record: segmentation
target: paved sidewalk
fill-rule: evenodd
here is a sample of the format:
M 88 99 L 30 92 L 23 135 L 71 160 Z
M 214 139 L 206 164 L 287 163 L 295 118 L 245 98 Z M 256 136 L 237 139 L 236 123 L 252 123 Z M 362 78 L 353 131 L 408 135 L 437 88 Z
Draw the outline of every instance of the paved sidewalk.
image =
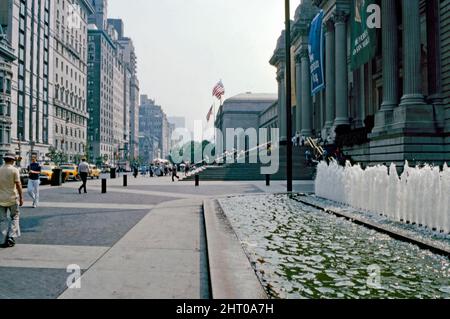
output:
M 108 299 L 112 298 L 141 299 L 178 299 L 200 299 L 209 298 L 209 289 L 208 268 L 206 258 L 206 244 L 204 239 L 202 202 L 195 199 L 165 203 L 158 206 L 139 223 L 81 277 L 81 289 L 69 289 L 59 298 L 66 299 L 90 299 L 95 298 Z
M 101 180 L 88 181 L 88 195 L 78 195 L 79 183 L 68 183 L 60 187 L 45 186 L 41 188 L 41 206 L 32 210 L 29 200 L 21 211 L 22 236 L 18 241 L 18 246 L 12 249 L 0 249 L 0 298 L 60 298 L 64 299 L 79 298 L 179 298 L 197 299 L 210 297 L 202 203 L 204 199 L 237 194 L 274 193 L 285 192 L 285 183 L 275 182 L 268 188 L 263 182 L 201 182 L 199 188 L 188 182 L 172 183 L 171 178 L 128 178 L 128 187 L 122 187 L 122 177 L 108 181 L 108 194 L 101 194 Z M 78 264 L 82 268 L 81 289 L 67 289 L 66 281 L 69 275 L 65 268 L 72 264 Z M 313 189 L 311 183 L 295 183 L 295 191 L 308 192 Z

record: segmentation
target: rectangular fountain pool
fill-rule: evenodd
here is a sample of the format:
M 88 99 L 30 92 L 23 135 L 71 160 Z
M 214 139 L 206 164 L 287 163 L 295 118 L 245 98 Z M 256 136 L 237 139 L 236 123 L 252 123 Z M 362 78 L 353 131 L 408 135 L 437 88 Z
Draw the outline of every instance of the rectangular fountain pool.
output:
M 265 289 L 272 298 L 336 298 L 340 299 L 361 298 L 450 298 L 450 259 L 422 249 L 414 245 L 396 240 L 386 235 L 310 207 L 294 200 L 287 195 L 255 195 L 220 199 L 219 203 L 230 221 Z

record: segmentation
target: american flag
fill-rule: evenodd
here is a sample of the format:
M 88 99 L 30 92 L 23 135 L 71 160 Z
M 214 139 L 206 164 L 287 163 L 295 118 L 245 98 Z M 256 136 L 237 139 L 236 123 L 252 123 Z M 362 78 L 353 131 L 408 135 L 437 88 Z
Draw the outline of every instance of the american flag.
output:
M 207 115 L 207 121 L 209 122 L 211 118 L 211 117 L 213 114 L 213 106 L 211 106 L 210 110 Z
M 219 81 L 214 88 L 212 93 L 216 98 L 220 100 L 225 93 L 225 89 L 223 84 L 222 81 Z

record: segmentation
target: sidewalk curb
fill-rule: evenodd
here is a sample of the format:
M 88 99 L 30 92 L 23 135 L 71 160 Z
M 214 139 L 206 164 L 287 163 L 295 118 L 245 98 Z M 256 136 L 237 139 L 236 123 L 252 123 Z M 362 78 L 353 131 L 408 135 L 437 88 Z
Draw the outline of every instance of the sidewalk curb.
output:
M 213 299 L 269 299 L 253 269 L 241 245 L 237 236 L 227 218 L 221 209 L 217 200 L 204 200 L 203 204 L 206 234 L 208 261 L 210 274 L 211 288 L 211 294 Z

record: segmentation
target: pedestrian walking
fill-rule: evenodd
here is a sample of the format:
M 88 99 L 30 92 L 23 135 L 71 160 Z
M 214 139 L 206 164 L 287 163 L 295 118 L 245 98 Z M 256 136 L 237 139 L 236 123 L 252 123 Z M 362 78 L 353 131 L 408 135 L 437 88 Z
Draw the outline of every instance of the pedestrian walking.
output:
M 154 168 L 152 164 L 150 167 L 149 174 L 150 172 L 150 177 L 153 178 L 154 176 Z
M 185 176 L 187 176 L 190 170 L 190 164 L 188 163 L 186 163 L 185 168 Z
M 81 163 L 79 164 L 78 171 L 82 181 L 82 184 L 79 189 L 79 194 L 81 194 L 81 192 L 84 188 L 84 192 L 86 195 L 87 191 L 87 180 L 90 170 L 90 168 L 88 164 L 87 163 L 85 158 L 83 158 Z
M 138 166 L 136 165 L 134 165 L 133 170 L 133 174 L 134 178 L 137 178 L 138 174 L 139 170 L 138 172 Z
M 307 167 L 311 167 L 313 163 L 312 159 L 312 155 L 310 151 L 308 150 L 306 150 L 305 154 L 305 158 Z
M 178 175 L 177 170 L 177 166 L 176 164 L 172 166 L 172 182 L 176 181 L 175 180 L 176 177 L 178 181 L 181 178 Z
M 37 161 L 37 159 L 36 155 L 33 155 L 31 164 L 28 167 L 29 178 L 27 188 L 28 195 L 30 196 L 33 202 L 31 206 L 36 209 L 39 203 L 39 193 L 40 177 L 41 171 L 42 169 L 40 165 Z
M 19 207 L 23 207 L 23 196 L 19 170 L 13 166 L 16 159 L 14 154 L 7 154 L 3 157 L 5 164 L 0 169 L 0 233 L 1 235 L 0 242 L 4 241 L 1 246 L 4 248 L 10 248 L 15 246 L 17 237 L 20 237 L 20 216 Z M 10 221 L 8 224 L 8 210 L 10 214 Z

